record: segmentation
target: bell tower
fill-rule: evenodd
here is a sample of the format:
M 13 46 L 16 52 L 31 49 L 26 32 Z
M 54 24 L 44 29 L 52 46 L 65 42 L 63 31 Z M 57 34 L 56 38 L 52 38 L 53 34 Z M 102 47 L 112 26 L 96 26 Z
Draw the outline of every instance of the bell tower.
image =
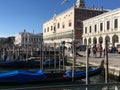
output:
M 76 3 L 76 7 L 79 8 L 85 8 L 85 4 L 84 0 L 77 0 Z

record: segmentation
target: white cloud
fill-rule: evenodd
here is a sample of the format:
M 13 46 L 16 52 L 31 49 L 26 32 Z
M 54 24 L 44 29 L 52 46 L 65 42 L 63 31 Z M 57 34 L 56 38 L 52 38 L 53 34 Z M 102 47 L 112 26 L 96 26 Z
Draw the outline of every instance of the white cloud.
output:
M 0 39 L 2 37 L 6 37 L 15 36 L 15 35 L 3 34 L 0 33 Z

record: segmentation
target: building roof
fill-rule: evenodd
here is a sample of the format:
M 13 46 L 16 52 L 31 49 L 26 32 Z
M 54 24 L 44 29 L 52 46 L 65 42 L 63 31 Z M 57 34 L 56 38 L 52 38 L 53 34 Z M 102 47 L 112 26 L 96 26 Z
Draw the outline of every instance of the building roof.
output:
M 107 10 L 109 11 L 102 14 L 96 16 L 85 20 L 82 22 L 86 22 L 96 19 L 108 16 L 111 14 L 112 15 L 114 13 L 118 13 L 116 12 L 120 13 L 120 8 L 119 8 L 112 10 Z

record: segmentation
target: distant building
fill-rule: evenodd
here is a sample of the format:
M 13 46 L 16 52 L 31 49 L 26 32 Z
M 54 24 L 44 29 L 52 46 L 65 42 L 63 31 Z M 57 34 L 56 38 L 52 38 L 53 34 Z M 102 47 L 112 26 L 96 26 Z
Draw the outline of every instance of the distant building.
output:
M 43 36 L 42 33 L 37 34 L 26 32 L 24 29 L 24 32 L 22 32 L 18 33 L 15 37 L 15 41 L 14 44 L 20 46 L 30 46 L 39 47 L 39 44 L 40 46 L 43 40 Z
M 82 21 L 89 18 L 96 16 L 105 12 L 107 11 L 103 10 L 103 8 L 99 9 L 94 8 L 94 6 L 91 8 L 87 8 L 86 9 L 85 4 L 84 0 L 77 0 L 76 3 L 76 5 L 62 13 L 58 15 L 54 14 L 54 15 L 50 20 L 46 21 L 43 25 L 43 39 L 45 44 L 52 45 L 52 47 L 55 43 L 55 45 L 59 45 L 62 41 L 68 42 L 72 42 L 74 39 L 77 43 L 78 42 L 82 44 L 82 39 L 83 29 L 83 25 Z M 67 47 L 69 47 L 72 45 L 66 44 Z
M 0 57 L 1 59 L 1 55 L 3 54 L 3 51 L 9 48 L 9 49 L 14 45 L 15 37 L 14 36 L 10 36 L 5 38 L 4 37 L 0 38 Z
M 120 8 L 116 9 L 111 11 L 97 16 L 83 21 L 83 27 L 84 25 L 83 34 L 83 44 L 96 45 L 103 45 L 101 46 L 105 47 L 105 42 L 106 38 L 108 40 L 108 44 L 111 46 L 115 46 L 119 43 L 120 45 Z
M 0 38 L 0 42 L 3 41 L 5 41 L 7 39 L 2 37 Z
M 1 45 L 8 44 L 13 44 L 15 40 L 15 37 L 14 36 L 10 36 L 8 37 L 4 37 L 0 38 L 0 43 Z

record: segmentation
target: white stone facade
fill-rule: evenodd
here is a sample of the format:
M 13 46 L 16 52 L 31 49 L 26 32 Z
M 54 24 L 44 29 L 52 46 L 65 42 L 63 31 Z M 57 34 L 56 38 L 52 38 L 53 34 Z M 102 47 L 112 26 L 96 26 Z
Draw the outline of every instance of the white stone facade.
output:
M 24 31 L 25 32 L 21 32 L 17 34 L 16 33 L 15 40 L 14 44 L 20 46 L 28 46 L 26 45 L 32 46 L 34 44 L 35 47 L 41 44 L 43 40 L 43 36 L 42 33 L 38 34 L 29 33 Z
M 43 25 L 43 37 L 44 43 L 51 46 L 58 45 L 63 41 L 68 42 L 72 42 L 73 40 L 77 43 L 83 44 L 82 43 L 82 39 L 83 29 L 83 25 L 82 21 L 89 18 L 96 16 L 105 12 L 106 12 L 106 10 L 93 8 L 85 8 L 85 5 L 84 0 L 76 0 L 76 5 L 60 14 L 56 15 L 56 14 L 49 20 L 46 21 Z M 71 45 L 67 43 L 66 42 L 66 47 L 71 47 Z
M 65 11 L 65 12 L 53 17 L 53 18 L 49 20 L 43 24 L 43 35 L 44 43 L 48 44 L 52 44 L 54 43 L 58 44 L 62 42 L 61 41 L 71 42 L 72 40 L 72 36 L 73 38 L 72 32 L 74 29 L 74 8 L 70 8 L 69 10 Z
M 83 44 L 92 45 L 97 44 L 95 45 L 100 45 L 100 43 L 103 47 L 104 49 L 105 45 L 105 39 L 108 39 L 109 43 L 109 45 L 114 46 L 115 46 L 119 43 L 120 45 L 120 8 L 113 10 L 97 16 L 83 21 L 83 36 L 82 34 L 83 40 Z

